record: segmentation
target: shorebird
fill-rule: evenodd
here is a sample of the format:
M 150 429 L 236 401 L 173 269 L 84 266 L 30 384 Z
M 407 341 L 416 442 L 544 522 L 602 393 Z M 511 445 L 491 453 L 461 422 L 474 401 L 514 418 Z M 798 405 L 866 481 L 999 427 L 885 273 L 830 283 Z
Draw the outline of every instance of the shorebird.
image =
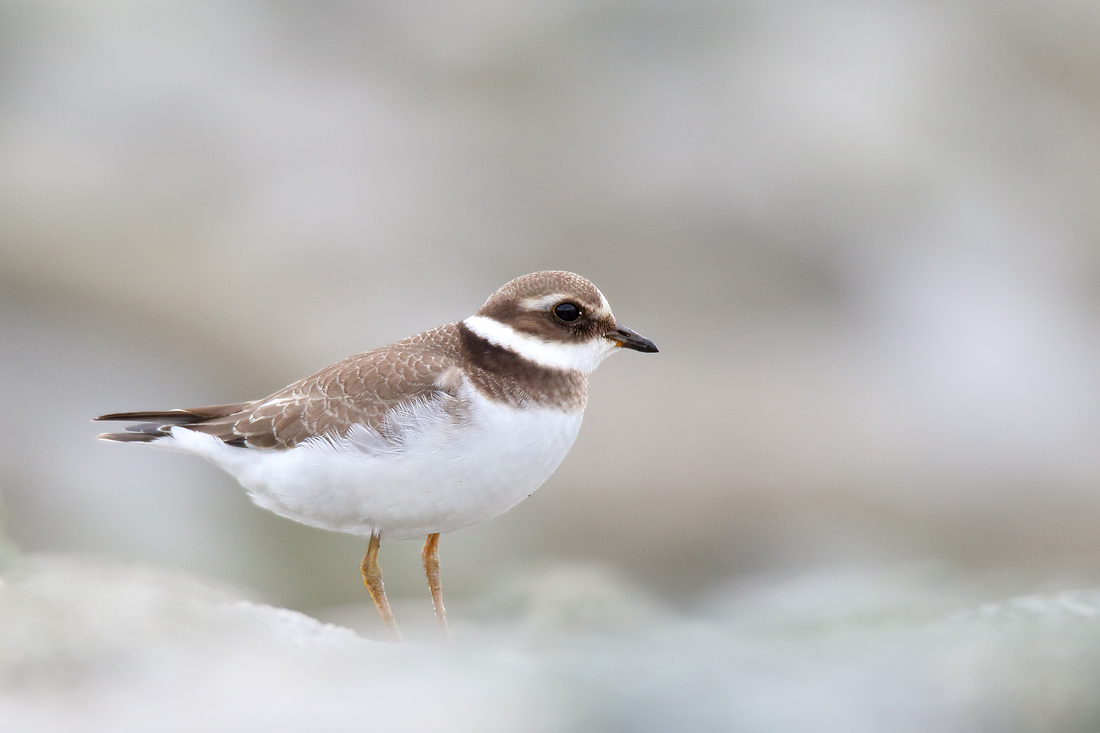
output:
M 603 294 L 585 278 L 564 271 L 545 271 L 514 279 L 496 291 L 473 316 L 337 362 L 260 400 L 208 407 L 106 414 L 95 420 L 131 422 L 124 432 L 98 435 L 104 440 L 144 443 L 196 454 L 212 461 L 238 479 L 255 503 L 282 516 L 319 528 L 370 538 L 360 572 L 385 625 L 398 640 L 401 635 L 387 599 L 377 557 L 381 540 L 427 536 L 422 555 L 437 620 L 444 636 L 449 635 L 440 581 L 439 535 L 475 524 L 506 512 L 542 485 L 562 462 L 577 436 L 588 394 L 588 376 L 607 355 L 624 348 L 647 353 L 659 351 L 653 342 L 618 324 Z

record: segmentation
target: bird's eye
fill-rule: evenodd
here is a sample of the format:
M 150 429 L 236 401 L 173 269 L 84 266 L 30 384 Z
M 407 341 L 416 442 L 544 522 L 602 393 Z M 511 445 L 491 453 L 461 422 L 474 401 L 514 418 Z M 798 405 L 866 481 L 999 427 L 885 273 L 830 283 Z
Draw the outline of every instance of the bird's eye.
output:
M 556 317 L 562 321 L 567 322 L 572 322 L 577 320 L 582 314 L 581 308 L 575 304 L 570 302 L 565 302 L 556 306 L 553 311 Z

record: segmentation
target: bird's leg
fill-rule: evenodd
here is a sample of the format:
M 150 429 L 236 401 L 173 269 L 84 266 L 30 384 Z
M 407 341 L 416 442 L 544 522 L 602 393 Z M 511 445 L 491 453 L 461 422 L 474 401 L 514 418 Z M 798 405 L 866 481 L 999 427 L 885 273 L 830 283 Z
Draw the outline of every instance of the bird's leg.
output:
M 440 579 L 440 569 L 438 551 L 439 532 L 428 535 L 422 552 L 422 556 L 431 594 L 436 617 L 440 627 L 441 633 L 445 641 L 450 641 L 451 639 L 446 617 L 446 613 L 443 603 Z
M 366 586 L 375 604 L 384 623 L 395 639 L 400 642 L 402 637 L 385 594 L 384 586 L 381 572 L 377 562 L 377 555 L 380 543 L 380 536 L 372 533 L 367 551 L 361 565 L 361 571 Z

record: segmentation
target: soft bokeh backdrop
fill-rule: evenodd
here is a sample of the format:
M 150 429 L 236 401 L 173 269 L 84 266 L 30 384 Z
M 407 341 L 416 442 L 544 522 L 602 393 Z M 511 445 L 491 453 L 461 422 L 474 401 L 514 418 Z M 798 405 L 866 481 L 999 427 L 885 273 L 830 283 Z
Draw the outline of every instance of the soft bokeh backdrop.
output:
M 823 568 L 941 563 L 964 575 L 975 598 L 1083 586 L 1100 578 L 1100 4 L 1083 0 L 569 1 L 78 2 L 74 0 L 2 0 L 0 15 L 0 486 L 8 538 L 23 551 L 90 552 L 192 572 L 281 604 L 381 634 L 357 573 L 364 542 L 298 526 L 254 508 L 234 482 L 196 458 L 94 441 L 90 416 L 110 411 L 200 405 L 258 397 L 342 357 L 472 313 L 506 279 L 543 268 L 573 269 L 598 283 L 621 321 L 659 343 L 660 356 L 619 355 L 599 368 L 579 442 L 556 475 L 530 499 L 502 518 L 442 539 L 444 583 L 453 613 L 469 613 L 510 580 L 577 563 L 605 569 L 671 608 L 690 609 L 746 578 L 785 578 Z M 430 615 L 415 542 L 383 546 L 387 587 L 409 614 Z

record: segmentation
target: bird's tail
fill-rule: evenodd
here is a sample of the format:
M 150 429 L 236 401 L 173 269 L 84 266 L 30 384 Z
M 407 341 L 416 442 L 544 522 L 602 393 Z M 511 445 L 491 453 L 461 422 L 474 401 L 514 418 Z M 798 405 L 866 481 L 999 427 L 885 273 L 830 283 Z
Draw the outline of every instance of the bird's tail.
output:
M 169 435 L 172 427 L 194 425 L 229 416 L 242 411 L 251 403 L 233 404 L 163 411 L 128 412 L 107 414 L 94 418 L 95 421 L 117 421 L 135 423 L 125 427 L 125 433 L 105 433 L 96 436 L 100 439 L 119 442 L 151 442 L 159 438 Z

